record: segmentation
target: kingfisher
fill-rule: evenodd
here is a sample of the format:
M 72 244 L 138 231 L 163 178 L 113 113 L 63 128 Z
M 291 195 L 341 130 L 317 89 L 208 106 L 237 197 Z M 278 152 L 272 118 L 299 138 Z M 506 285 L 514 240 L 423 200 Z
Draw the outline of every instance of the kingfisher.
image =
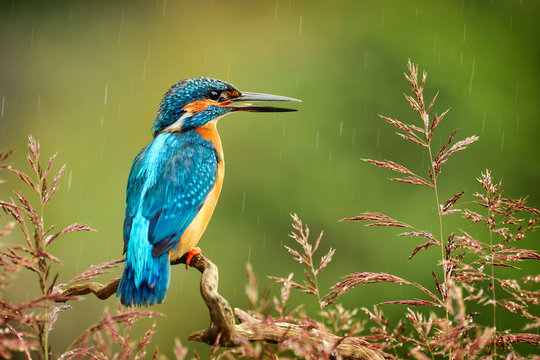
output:
M 275 95 L 240 91 L 227 82 L 205 77 L 179 81 L 167 91 L 161 101 L 153 127 L 153 141 L 139 152 L 132 165 L 127 185 L 125 217 L 123 231 L 125 267 L 116 293 L 123 305 L 151 305 L 163 302 L 170 282 L 170 262 L 188 253 L 186 264 L 190 263 L 192 257 L 201 251 L 196 245 L 204 232 L 216 206 L 222 187 L 224 176 L 224 157 L 221 141 L 216 126 L 219 118 L 236 111 L 259 112 L 288 112 L 296 109 L 256 105 L 249 103 L 255 101 L 273 101 L 296 102 L 301 100 Z

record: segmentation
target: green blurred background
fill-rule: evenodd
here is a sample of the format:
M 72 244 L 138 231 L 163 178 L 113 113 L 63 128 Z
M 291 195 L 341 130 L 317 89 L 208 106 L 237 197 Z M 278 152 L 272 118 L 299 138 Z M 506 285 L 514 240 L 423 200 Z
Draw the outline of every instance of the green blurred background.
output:
M 381 113 L 409 123 L 419 121 L 401 95 L 410 90 L 403 76 L 408 58 L 428 71 L 427 98 L 440 91 L 435 111 L 451 110 L 440 126 L 438 142 L 442 144 L 452 129 L 459 129 L 458 138 L 478 134 L 480 141 L 448 161 L 440 182 L 443 199 L 465 189 L 469 198 L 479 188 L 475 180 L 487 167 L 503 182 L 506 196 L 530 196 L 529 205 L 539 207 L 538 131 L 540 2 L 530 0 L 512 1 L 257 1 L 0 1 L 0 150 L 15 149 L 15 165 L 23 166 L 28 134 L 40 140 L 44 155 L 59 152 L 57 165 L 68 163 L 59 192 L 45 213 L 50 224 L 66 225 L 74 221 L 91 224 L 99 232 L 71 235 L 55 242 L 51 251 L 62 260 L 60 281 L 66 281 L 89 266 L 122 257 L 122 228 L 126 180 L 134 155 L 152 139 L 150 130 L 161 97 L 172 84 L 184 78 L 207 76 L 229 81 L 242 90 L 278 94 L 303 99 L 296 114 L 234 114 L 218 124 L 226 156 L 226 176 L 221 198 L 212 220 L 199 245 L 220 268 L 220 290 L 233 306 L 247 308 L 245 264 L 251 261 L 262 287 L 271 286 L 274 294 L 280 293 L 266 275 L 285 276 L 294 271 L 299 282 L 303 270 L 281 246 L 289 243 L 290 213 L 298 213 L 315 234 L 324 229 L 321 256 L 330 246 L 337 249 L 334 260 L 319 280 L 325 290 L 343 275 L 360 271 L 389 272 L 433 287 L 430 271 L 439 258 L 438 249 L 421 252 L 413 262 L 406 258 L 419 241 L 397 237 L 393 229 L 376 229 L 337 220 L 366 211 L 380 211 L 428 230 L 436 231 L 433 193 L 426 188 L 386 181 L 393 173 L 363 163 L 359 158 L 392 159 L 420 172 L 427 164 L 425 153 L 394 135 L 394 129 L 376 116 Z M 207 327 L 208 315 L 198 293 L 199 273 L 176 267 L 165 304 L 153 307 L 167 316 L 157 319 L 158 329 L 153 342 L 169 355 L 176 337 L 187 343 L 187 333 Z M 116 298 L 102 301 L 87 297 L 62 314 L 50 337 L 57 356 L 81 331 L 100 319 L 105 307 L 115 310 Z M 371 306 L 374 302 L 416 297 L 421 294 L 403 287 L 376 285 L 356 289 L 341 299 L 347 307 Z M 32 276 L 7 296 L 26 298 L 35 295 Z M 11 189 L 23 189 L 15 177 L 2 174 L 10 180 L 0 187 L 0 199 L 9 198 Z M 305 302 L 308 312 L 318 309 L 315 300 L 295 294 L 294 303 Z M 466 228 L 467 221 L 451 218 L 447 229 Z M 402 315 L 404 307 L 385 307 L 392 320 Z M 510 318 L 500 319 L 502 328 L 521 327 Z M 208 346 L 190 343 L 205 359 Z M 537 241 L 530 239 L 521 246 L 538 248 Z M 479 226 L 469 231 L 480 237 L 485 235 Z

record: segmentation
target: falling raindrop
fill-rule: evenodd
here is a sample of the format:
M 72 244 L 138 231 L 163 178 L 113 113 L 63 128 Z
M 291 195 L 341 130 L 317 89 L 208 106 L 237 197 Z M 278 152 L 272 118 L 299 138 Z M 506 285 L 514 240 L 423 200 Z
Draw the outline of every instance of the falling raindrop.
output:
M 246 211 L 245 210 L 246 198 L 246 191 L 243 192 L 242 207 L 242 212 Z
M 315 149 L 318 150 L 319 142 L 319 137 L 320 131 L 318 128 L 316 134 Z
M 383 27 L 385 14 L 385 10 L 383 7 L 382 12 L 381 18 L 381 22 L 380 24 L 381 28 Z
M 68 19 L 69 22 L 72 22 L 73 18 L 73 10 L 74 9 L 70 8 Z
M 299 34 L 301 34 L 302 30 L 303 16 L 304 15 L 300 15 L 299 26 Z
M 105 87 L 104 100 L 104 105 L 108 104 L 107 103 L 108 95 L 108 86 L 106 83 Z
M 142 79 L 144 82 L 146 75 L 146 61 L 144 61 L 143 64 L 143 72 Z
M 163 11 L 162 16 L 165 17 L 166 10 L 167 0 L 164 0 L 163 5 Z
M 332 163 L 332 152 L 330 152 L 329 155 L 329 163 Z
M 364 58 L 364 71 L 367 71 L 368 65 L 368 52 L 366 51 Z
M 274 19 L 277 20 L 278 16 L 278 1 L 280 0 L 276 0 L 275 4 Z
M 343 121 L 340 121 L 339 132 L 339 136 L 342 136 L 343 130 Z
M 472 95 L 472 86 L 473 80 L 475 69 L 475 57 L 473 57 L 472 65 L 472 69 L 471 74 L 469 86 L 469 95 Z
M 467 42 L 466 41 L 467 25 L 468 24 L 464 24 L 463 37 L 463 43 Z
M 2 102 L 0 116 L 2 119 L 4 116 L 5 100 L 5 96 L 2 97 Z
M 100 127 L 103 127 L 104 123 L 104 116 L 102 113 L 100 120 Z
M 71 190 L 72 180 L 72 171 L 70 168 L 68 175 L 68 182 L 67 186 L 68 192 Z
M 415 17 L 418 18 L 419 16 L 419 9 L 417 6 L 415 13 Z

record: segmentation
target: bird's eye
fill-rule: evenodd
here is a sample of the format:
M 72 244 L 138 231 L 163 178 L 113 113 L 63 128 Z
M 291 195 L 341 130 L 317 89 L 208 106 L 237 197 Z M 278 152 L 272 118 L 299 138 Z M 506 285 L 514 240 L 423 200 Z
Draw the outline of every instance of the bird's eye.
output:
M 218 100 L 220 96 L 220 93 L 216 91 L 211 90 L 208 94 L 209 99 L 214 100 Z

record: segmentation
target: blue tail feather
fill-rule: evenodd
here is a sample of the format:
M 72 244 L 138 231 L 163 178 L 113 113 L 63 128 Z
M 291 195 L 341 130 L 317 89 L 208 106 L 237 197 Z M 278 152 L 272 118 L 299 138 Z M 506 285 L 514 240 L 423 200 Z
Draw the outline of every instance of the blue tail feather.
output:
M 120 298 L 121 303 L 127 306 L 132 305 L 149 305 L 160 303 L 164 300 L 170 281 L 170 262 L 168 252 L 156 257 L 152 256 L 152 246 L 148 240 L 148 220 L 142 217 L 136 217 L 133 222 L 126 257 L 126 262 L 124 272 L 118 287 L 117 294 Z

